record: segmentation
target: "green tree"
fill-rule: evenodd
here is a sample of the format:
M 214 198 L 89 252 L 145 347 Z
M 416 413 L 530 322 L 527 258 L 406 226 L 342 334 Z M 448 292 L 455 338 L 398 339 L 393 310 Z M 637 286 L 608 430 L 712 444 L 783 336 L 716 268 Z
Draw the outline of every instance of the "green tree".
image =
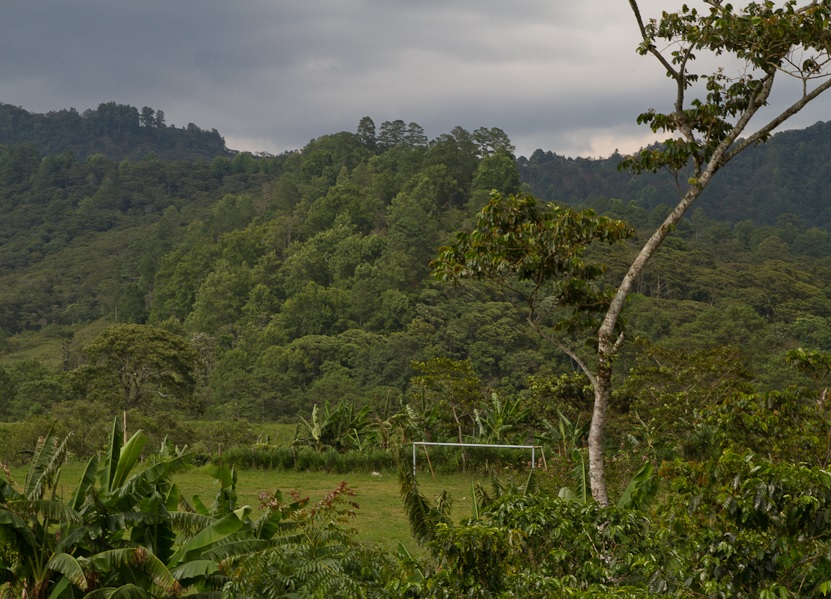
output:
M 477 144 L 480 156 L 485 157 L 497 153 L 513 155 L 515 148 L 507 134 L 502 130 L 496 127 L 489 129 L 481 127 L 474 131 L 472 135 L 473 141 Z
M 450 134 L 441 135 L 432 142 L 424 157 L 424 166 L 443 166 L 447 174 L 454 183 L 454 193 L 448 199 L 446 207 L 462 207 L 468 198 L 471 181 L 479 163 L 478 149 L 470 133 L 461 127 L 455 127 Z
M 376 127 L 374 121 L 368 116 L 364 116 L 359 122 L 357 129 L 357 134 L 363 144 L 368 150 L 375 151 L 377 144 Z
M 193 332 L 204 332 L 212 334 L 224 332 L 235 324 L 247 299 L 251 284 L 251 273 L 245 264 L 239 267 L 232 266 L 225 259 L 220 259 L 215 268 L 208 276 L 199 288 L 193 307 L 184 324 L 187 329 Z
M 521 185 L 519 172 L 517 168 L 515 159 L 511 153 L 501 150 L 485 157 L 480 161 L 472 181 L 472 200 L 476 200 L 476 191 L 489 192 L 494 189 L 503 194 L 516 194 L 520 192 Z
M 474 372 L 469 361 L 462 361 L 446 358 L 434 358 L 425 362 L 413 362 L 412 367 L 419 374 L 411 380 L 411 398 L 410 405 L 414 413 L 419 415 L 418 421 L 426 423 L 432 417 L 424 418 L 432 413 L 440 417 L 429 426 L 423 427 L 421 431 L 429 440 L 435 433 L 442 440 L 455 437 L 458 442 L 463 442 L 466 435 L 473 432 L 476 406 L 483 402 L 483 394 L 480 381 Z
M 405 141 L 407 145 L 414 148 L 421 147 L 426 147 L 428 143 L 428 140 L 423 128 L 418 123 L 410 122 L 407 126 L 404 136 Z
M 140 119 L 141 126 L 145 128 L 150 129 L 155 128 L 156 122 L 155 111 L 151 108 L 147 106 L 143 106 L 141 110 Z
M 637 0 L 629 0 L 642 39 L 638 53 L 655 57 L 675 86 L 674 107 L 665 114 L 652 109 L 640 115 L 637 122 L 648 125 L 655 133 L 663 132 L 669 136 L 661 145 L 649 147 L 624 160 L 622 165 L 636 173 L 670 170 L 679 182 L 680 198 L 667 217 L 642 247 L 620 283 L 598 330 L 598 363 L 594 380 L 595 402 L 589 438 L 591 487 L 594 498 L 605 506 L 609 502 L 604 471 L 603 442 L 612 382 L 613 361 L 620 348 L 618 322 L 626 299 L 645 265 L 720 169 L 746 149 L 768 139 L 773 130 L 831 87 L 831 27 L 831 2 L 810 2 L 798 7 L 796 1 L 751 3 L 738 8 L 718 0 L 709 0 L 706 12 L 685 4 L 678 12 L 663 12 L 660 18 L 644 22 Z M 798 96 L 781 112 L 758 122 L 752 118 L 766 105 L 779 75 L 797 78 L 803 85 Z M 740 68 L 735 76 L 723 67 L 709 73 L 697 70 L 697 57 L 730 56 Z M 708 69 L 711 62 L 701 61 Z
M 432 263 L 435 277 L 445 280 L 471 278 L 495 281 L 516 294 L 527 308 L 527 319 L 532 328 L 568 355 L 594 384 L 595 375 L 576 347 L 566 342 L 559 333 L 578 333 L 596 330 L 597 324 L 609 304 L 610 296 L 600 283 L 605 267 L 600 263 L 585 256 L 587 248 L 594 242 L 614 243 L 630 236 L 635 232 L 622 222 L 597 216 L 591 211 L 576 211 L 570 208 L 551 204 L 542 206 L 531 196 L 510 196 L 506 198 L 494 191 L 489 203 L 477 216 L 475 227 L 472 231 L 459 233 L 455 244 L 442 248 L 437 259 Z
M 707 11 L 685 5 L 677 12 L 664 12 L 660 18 L 644 22 L 637 0 L 629 0 L 642 38 L 638 52 L 655 57 L 675 86 L 675 104 L 667 114 L 653 109 L 639 116 L 638 121 L 670 136 L 662 144 L 653 146 L 625 159 L 621 165 L 636 172 L 668 170 L 676 176 L 681 198 L 637 254 L 613 294 L 599 303 L 584 304 L 580 296 L 588 289 L 582 277 L 567 269 L 552 273 L 540 257 L 539 246 L 515 244 L 514 237 L 538 226 L 535 214 L 519 214 L 507 231 L 502 230 L 503 240 L 490 248 L 483 243 L 492 237 L 499 242 L 498 228 L 490 225 L 461 240 L 453 249 L 444 251 L 440 258 L 439 276 L 477 275 L 506 280 L 508 275 L 533 280 L 536 274 L 567 276 L 558 286 L 554 304 L 592 306 L 591 316 L 598 318 L 596 364 L 593 369 L 571 352 L 593 384 L 595 396 L 589 439 L 591 494 L 602 506 L 609 503 L 604 466 L 604 437 L 612 384 L 613 362 L 620 349 L 622 339 L 619 319 L 625 302 L 648 262 L 718 171 L 747 148 L 768 139 L 772 131 L 831 86 L 831 1 L 811 2 L 799 7 L 791 0 L 777 6 L 774 2 L 750 3 L 736 10 L 730 3 L 711 0 Z M 752 119 L 767 102 L 779 74 L 795 77 L 803 83 L 802 93 L 784 110 L 750 129 Z M 697 70 L 697 58 L 714 55 L 733 58 L 740 67 L 737 76 L 720 67 L 711 73 Z M 569 256 L 572 243 L 560 245 L 552 244 L 554 263 Z M 477 255 L 477 244 L 486 251 Z
M 47 411 L 50 406 L 57 403 L 66 398 L 67 393 L 61 375 L 52 371 L 38 361 L 31 360 L 8 363 L 0 374 L 0 393 L 2 397 L 0 401 L 0 410 L 3 418 L 10 420 L 23 420 L 30 416 Z
M 385 121 L 381 124 L 377 139 L 378 145 L 383 149 L 387 149 L 405 143 L 405 137 L 407 130 L 407 126 L 404 121 L 400 119 L 392 121 Z
M 90 360 L 87 369 L 91 385 L 116 403 L 120 409 L 147 408 L 155 396 L 163 397 L 168 403 L 187 403 L 191 398 L 195 384 L 196 352 L 188 342 L 169 332 L 148 325 L 118 324 L 109 327 L 86 347 L 85 351 Z
M 200 230 L 202 223 L 197 222 L 191 224 L 188 230 L 188 242 L 163 257 L 156 273 L 153 303 L 150 316 L 152 321 L 160 322 L 173 317 L 183 322 L 193 306 L 198 290 L 211 271 L 219 253 L 218 246 L 206 241 Z
M 308 335 L 321 335 L 337 333 L 349 328 L 344 316 L 347 307 L 348 295 L 346 291 L 333 287 L 325 287 L 313 282 L 309 282 L 283 304 L 280 314 L 275 317 L 275 323 L 282 336 L 288 340 L 294 339 Z

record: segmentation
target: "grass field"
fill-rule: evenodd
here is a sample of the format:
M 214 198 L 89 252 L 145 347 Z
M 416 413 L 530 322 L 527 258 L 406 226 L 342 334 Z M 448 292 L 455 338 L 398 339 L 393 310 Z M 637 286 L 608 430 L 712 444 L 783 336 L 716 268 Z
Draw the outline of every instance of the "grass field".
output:
M 353 525 L 358 531 L 358 539 L 365 545 L 376 545 L 393 552 L 401 541 L 412 553 L 419 551 L 411 536 L 399 491 L 397 472 L 382 472 L 379 477 L 368 473 L 335 474 L 255 470 L 238 471 L 237 491 L 240 505 L 247 504 L 259 510 L 258 494 L 262 491 L 272 492 L 279 489 L 288 500 L 288 492 L 295 490 L 315 503 L 344 480 L 357 494 L 356 500 L 360 507 Z M 420 487 L 425 496 L 432 499 L 446 489 L 454 500 L 452 515 L 455 522 L 472 514 L 471 494 L 472 485 L 475 481 L 488 482 L 483 477 L 465 474 L 437 475 L 434 479 L 427 472 L 419 477 Z M 207 468 L 196 468 L 175 475 L 174 479 L 187 498 L 197 494 L 209 505 L 218 490 L 218 486 Z M 64 467 L 58 491 L 63 498 L 69 497 L 74 490 L 81 475 L 84 464 L 73 460 Z M 19 487 L 24 482 L 26 468 L 13 468 L 12 474 Z

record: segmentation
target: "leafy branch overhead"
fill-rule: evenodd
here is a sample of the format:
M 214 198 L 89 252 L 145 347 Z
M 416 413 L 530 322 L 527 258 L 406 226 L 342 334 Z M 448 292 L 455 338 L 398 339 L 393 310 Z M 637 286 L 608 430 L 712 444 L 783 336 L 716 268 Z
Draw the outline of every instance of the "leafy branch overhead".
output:
M 672 112 L 664 113 L 651 109 L 638 117 L 638 124 L 648 124 L 653 131 L 672 134 L 660 147 L 644 149 L 624 161 L 623 166 L 638 172 L 667 168 L 676 172 L 693 163 L 695 179 L 714 158 L 716 169 L 725 164 L 749 145 L 767 140 L 774 129 L 831 86 L 831 25 L 828 0 L 797 7 L 795 0 L 778 7 L 772 2 L 751 3 L 739 9 L 728 3 L 712 0 L 705 12 L 685 4 L 678 12 L 664 12 L 661 17 L 644 23 L 636 2 L 630 0 L 642 37 L 639 54 L 656 56 L 676 86 L 676 96 Z M 801 82 L 802 93 L 791 106 L 746 138 L 738 140 L 750 120 L 767 102 L 779 73 Z M 712 72 L 704 74 L 694 71 L 696 58 L 711 57 L 721 65 Z M 741 66 L 735 73 L 730 73 L 736 58 Z
M 571 332 L 596 327 L 597 319 L 605 313 L 611 297 L 600 281 L 606 266 L 585 256 L 586 249 L 594 242 L 610 244 L 634 236 L 634 229 L 620 221 L 598 216 L 591 210 L 579 210 L 551 203 L 541 204 L 532 195 L 508 196 L 493 192 L 490 201 L 477 216 L 473 231 L 459 233 L 455 243 L 441 248 L 437 259 L 431 263 L 434 275 L 438 280 L 483 279 L 494 281 L 520 295 L 532 311 L 529 318 L 536 328 L 536 319 L 549 314 L 549 307 L 570 309 L 573 315 L 558 322 L 556 328 Z

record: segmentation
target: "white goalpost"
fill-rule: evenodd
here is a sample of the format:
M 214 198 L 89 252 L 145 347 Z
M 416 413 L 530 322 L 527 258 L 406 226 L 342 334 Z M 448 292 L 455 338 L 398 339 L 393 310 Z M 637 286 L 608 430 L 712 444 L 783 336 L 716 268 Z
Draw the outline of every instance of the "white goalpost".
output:
M 544 452 L 541 445 L 521 445 L 499 444 L 464 443 L 442 442 L 429 442 L 422 441 L 418 442 L 412 442 L 412 457 L 413 477 L 416 478 L 417 458 L 417 446 L 425 446 L 425 451 L 427 446 L 441 446 L 464 447 L 491 448 L 516 449 L 530 449 L 531 453 L 531 469 L 534 470 L 536 466 L 536 449 L 540 448 L 543 461 L 545 461 Z

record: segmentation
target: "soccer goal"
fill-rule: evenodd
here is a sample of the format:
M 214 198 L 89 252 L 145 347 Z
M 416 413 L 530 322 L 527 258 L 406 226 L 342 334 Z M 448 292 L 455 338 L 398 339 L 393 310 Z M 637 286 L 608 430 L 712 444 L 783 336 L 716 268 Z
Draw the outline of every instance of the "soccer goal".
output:
M 426 449 L 427 446 L 442 446 L 461 447 L 484 448 L 521 449 L 531 450 L 531 468 L 533 471 L 536 467 L 536 450 L 539 449 L 544 465 L 545 463 L 545 456 L 542 446 L 538 445 L 521 445 L 499 444 L 464 443 L 442 442 L 422 442 L 412 442 L 412 455 L 413 477 L 416 478 L 417 458 L 417 447 L 422 446 Z

